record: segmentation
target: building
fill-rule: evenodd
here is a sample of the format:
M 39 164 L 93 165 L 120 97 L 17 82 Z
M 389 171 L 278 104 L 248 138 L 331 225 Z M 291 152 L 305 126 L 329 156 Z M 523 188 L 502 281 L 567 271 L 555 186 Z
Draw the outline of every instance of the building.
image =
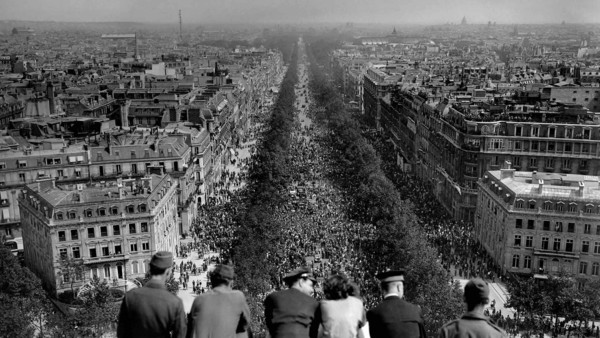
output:
M 580 282 L 589 278 L 598 278 L 600 271 L 600 178 L 596 176 L 518 171 L 510 168 L 510 162 L 506 162 L 505 169 L 486 172 L 480 181 L 475 229 L 479 241 L 494 260 L 503 271 L 521 274 L 556 274 L 562 271 L 571 274 Z
M 40 277 L 46 287 L 57 292 L 70 288 L 72 280 L 77 288 L 94 276 L 110 280 L 113 284 L 124 285 L 127 280 L 145 276 L 151 256 L 156 252 L 163 250 L 175 252 L 179 238 L 177 208 L 177 181 L 167 174 L 157 175 L 152 174 L 136 179 L 119 180 L 112 183 L 78 184 L 57 187 L 53 178 L 42 179 L 24 188 L 19 201 L 23 232 L 25 265 Z M 82 273 L 68 273 L 66 264 L 80 264 L 84 267 Z

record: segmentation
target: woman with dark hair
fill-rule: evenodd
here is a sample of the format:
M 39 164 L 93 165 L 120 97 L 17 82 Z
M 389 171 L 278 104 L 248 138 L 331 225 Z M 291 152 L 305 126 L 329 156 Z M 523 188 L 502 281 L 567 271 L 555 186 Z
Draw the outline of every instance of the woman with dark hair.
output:
M 366 316 L 362 301 L 358 298 L 359 292 L 358 287 L 354 284 L 349 282 L 345 276 L 336 274 L 329 277 L 324 283 L 323 288 L 325 299 L 320 302 L 320 309 L 323 329 L 322 334 L 322 338 L 349 338 L 362 337 L 360 329 L 366 322 Z

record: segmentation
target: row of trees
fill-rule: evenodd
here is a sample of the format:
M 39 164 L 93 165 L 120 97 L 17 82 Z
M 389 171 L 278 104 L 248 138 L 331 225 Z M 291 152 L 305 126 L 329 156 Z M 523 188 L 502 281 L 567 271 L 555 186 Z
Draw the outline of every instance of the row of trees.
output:
M 406 298 L 422 307 L 428 333 L 433 335 L 446 321 L 456 318 L 463 308 L 459 285 L 450 283 L 451 277 L 439 262 L 437 250 L 429 245 L 424 233 L 419 227 L 410 201 L 404 200 L 390 180 L 386 177 L 381 168 L 381 159 L 374 149 L 362 135 L 362 127 L 359 121 L 345 111 L 343 102 L 332 79 L 333 72 L 329 65 L 329 53 L 336 45 L 336 37 L 307 38 L 310 43 L 309 54 L 311 58 L 310 77 L 310 89 L 318 109 L 315 110 L 318 124 L 326 124 L 331 133 L 327 143 L 334 148 L 338 163 L 337 172 L 332 173 L 331 177 L 351 198 L 353 205 L 349 210 L 350 216 L 357 220 L 374 224 L 376 229 L 376 234 L 372 240 L 367 240 L 361 247 L 367 263 L 362 267 L 368 272 L 367 276 L 373 276 L 377 273 L 385 270 L 403 267 L 407 270 L 406 283 Z M 371 278 L 364 291 L 367 296 L 375 297 L 378 293 L 375 279 Z
M 281 84 L 279 95 L 273 106 L 267 129 L 261 142 L 249 173 L 248 186 L 244 193 L 243 202 L 235 216 L 236 230 L 232 253 L 233 262 L 236 270 L 236 282 L 246 294 L 253 318 L 252 323 L 253 332 L 264 332 L 264 323 L 262 302 L 266 294 L 278 280 L 277 267 L 271 264 L 265 264 L 273 254 L 272 250 L 281 239 L 280 225 L 272 219 L 274 210 L 280 207 L 286 200 L 284 191 L 291 174 L 288 156 L 292 132 L 294 128 L 294 110 L 295 94 L 294 87 L 297 81 L 297 50 L 295 42 L 297 37 L 284 37 L 273 44 L 285 53 L 288 69 Z

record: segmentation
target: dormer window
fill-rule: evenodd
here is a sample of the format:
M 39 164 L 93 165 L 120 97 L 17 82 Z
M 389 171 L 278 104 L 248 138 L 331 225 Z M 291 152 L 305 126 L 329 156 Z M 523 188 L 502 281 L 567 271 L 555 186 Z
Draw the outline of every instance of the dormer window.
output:
M 56 212 L 55 219 L 58 220 L 63 220 L 63 214 L 62 212 L 58 212 L 57 214 Z
M 77 213 L 74 211 L 69 211 L 68 214 L 68 218 L 71 219 L 76 219 L 77 217 Z
M 101 216 L 106 216 L 106 210 L 105 208 L 101 208 L 99 209 L 98 210 L 98 215 Z
M 119 211 L 118 207 L 114 206 L 110 208 L 111 215 L 118 215 Z
M 147 209 L 146 204 L 140 204 L 138 208 L 140 213 L 146 212 Z
M 85 217 L 89 217 L 87 218 L 93 217 L 93 213 L 92 209 L 86 209 L 84 212 Z
M 135 209 L 133 205 L 128 205 L 127 208 L 127 213 L 130 213 L 131 214 L 135 212 Z

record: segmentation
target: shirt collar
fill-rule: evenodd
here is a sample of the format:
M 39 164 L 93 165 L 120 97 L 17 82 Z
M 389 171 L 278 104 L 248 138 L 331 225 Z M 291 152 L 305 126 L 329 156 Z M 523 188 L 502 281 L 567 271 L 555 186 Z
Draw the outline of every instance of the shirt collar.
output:
M 391 297 L 399 297 L 399 294 L 397 293 L 389 293 L 385 295 L 384 294 L 384 299 Z

